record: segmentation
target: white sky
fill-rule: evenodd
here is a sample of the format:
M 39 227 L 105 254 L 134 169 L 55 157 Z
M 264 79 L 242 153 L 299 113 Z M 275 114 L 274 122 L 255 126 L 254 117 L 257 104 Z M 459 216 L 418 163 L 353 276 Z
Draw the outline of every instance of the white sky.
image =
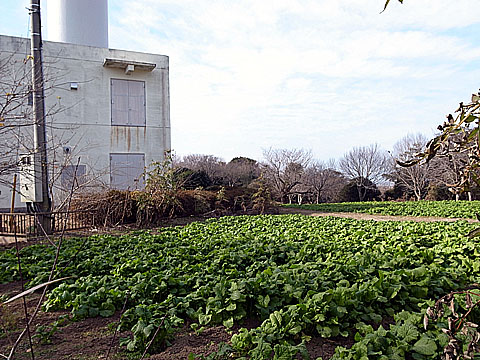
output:
M 228 160 L 236 156 L 246 156 L 261 160 L 263 148 L 310 148 L 317 159 L 338 158 L 353 147 L 378 143 L 388 151 L 398 139 L 410 133 L 420 132 L 432 137 L 438 124 L 463 101 L 467 101 L 480 86 L 480 2 L 476 0 L 405 0 L 403 5 L 393 0 L 386 12 L 379 14 L 385 4 L 383 0 L 109 0 L 109 27 L 110 47 L 163 54 L 170 57 L 172 147 L 177 154 L 184 155 L 192 153 L 212 154 Z M 28 37 L 28 0 L 0 0 L 0 34 Z

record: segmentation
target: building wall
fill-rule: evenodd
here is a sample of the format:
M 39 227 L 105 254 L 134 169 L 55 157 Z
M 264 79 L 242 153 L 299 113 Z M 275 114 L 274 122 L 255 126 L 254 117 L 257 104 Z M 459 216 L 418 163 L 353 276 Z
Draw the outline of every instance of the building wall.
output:
M 76 165 L 80 156 L 80 164 L 87 164 L 87 177 L 91 186 L 97 187 L 110 184 L 110 154 L 136 153 L 144 154 L 146 165 L 154 161 L 163 161 L 165 152 L 171 149 L 170 132 L 169 91 L 169 65 L 168 56 L 53 42 L 44 42 L 44 70 L 46 82 L 46 110 L 53 115 L 48 117 L 49 162 L 54 164 L 52 178 L 56 177 L 64 165 Z M 145 82 L 146 126 L 111 126 L 111 86 L 109 81 L 113 79 L 137 80 Z M 8 56 L 12 54 L 20 59 L 26 59 L 29 51 L 30 40 L 16 37 L 0 36 L 0 56 Z M 153 71 L 136 70 L 127 75 L 124 69 L 104 67 L 105 58 L 155 64 Z M 0 208 L 9 207 L 11 192 L 10 188 L 0 187 Z

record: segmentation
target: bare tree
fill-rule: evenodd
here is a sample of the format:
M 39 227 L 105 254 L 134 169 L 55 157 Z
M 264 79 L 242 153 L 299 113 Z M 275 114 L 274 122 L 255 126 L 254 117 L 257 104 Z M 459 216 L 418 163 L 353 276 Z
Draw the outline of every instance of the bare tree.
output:
M 438 186 L 443 186 L 447 187 L 449 192 L 454 195 L 457 202 L 460 198 L 461 194 L 466 192 L 469 200 L 472 200 L 471 187 L 476 185 L 470 181 L 470 185 L 467 187 L 457 185 L 462 182 L 462 177 L 467 166 L 470 167 L 471 158 L 465 153 L 452 150 L 448 153 L 440 153 L 434 158 L 428 162 L 431 179 L 431 183 Z
M 33 125 L 32 118 L 32 110 L 30 106 L 32 100 L 31 79 L 31 68 L 25 64 L 21 63 L 20 60 L 13 55 L 0 58 L 0 137 L 3 141 L 0 141 L 0 182 L 5 185 L 10 185 L 9 176 L 17 171 L 19 153 L 22 147 L 24 152 L 33 151 L 33 149 L 24 148 L 27 143 L 26 139 L 28 133 L 24 130 Z
M 451 114 L 447 115 L 447 120 L 441 125 L 438 126 L 439 134 L 428 142 L 423 150 L 412 158 L 406 161 L 398 161 L 399 165 L 406 167 L 414 166 L 420 163 L 431 163 L 430 167 L 433 168 L 437 181 L 447 186 L 450 192 L 454 193 L 457 200 L 460 198 L 460 194 L 467 193 L 470 201 L 472 198 L 472 188 L 475 186 L 480 186 L 480 164 L 479 125 L 480 93 L 476 94 L 472 94 L 472 101 L 466 104 L 460 102 L 456 117 Z
M 416 154 L 421 152 L 427 142 L 427 138 L 423 135 L 419 133 L 414 135 L 410 134 L 404 137 L 396 143 L 393 148 L 393 159 L 391 159 L 390 165 L 392 168 L 389 178 L 400 185 L 404 189 L 408 192 L 413 193 L 417 201 L 423 199 L 426 195 L 431 178 L 431 170 L 430 163 L 423 164 L 419 164 L 409 167 L 402 167 L 397 164 L 395 159 L 403 162 L 408 160 L 415 156 Z
M 338 202 L 340 197 L 341 192 L 348 183 L 347 179 L 344 176 L 341 172 L 337 171 L 333 171 L 331 174 L 331 179 L 326 187 L 322 190 L 321 197 L 321 202 Z
M 180 167 L 184 167 L 196 171 L 204 171 L 210 178 L 214 183 L 219 181 L 222 177 L 224 172 L 225 162 L 220 158 L 213 155 L 195 154 L 185 155 L 180 161 L 177 162 L 176 166 Z
M 309 164 L 312 158 L 311 151 L 307 151 L 302 149 L 270 149 L 272 148 L 263 151 L 263 154 L 265 161 L 263 168 L 263 176 L 277 197 L 281 202 L 287 202 L 290 194 L 291 195 L 295 193 L 294 189 L 301 184 L 304 176 L 304 171 Z
M 252 181 L 259 177 L 260 173 L 259 165 L 256 160 L 244 157 L 234 157 L 230 162 L 225 165 L 224 169 L 224 173 L 223 177 L 226 184 L 230 186 L 245 186 L 249 185 Z
M 349 178 L 356 183 L 357 188 L 360 201 L 364 200 L 370 182 L 376 184 L 380 182 L 384 177 L 385 172 L 388 168 L 388 159 L 384 151 L 380 149 L 376 143 L 369 146 L 356 147 L 344 155 L 339 162 L 339 166 L 342 172 Z
M 326 200 L 326 196 L 323 196 L 327 189 L 332 189 L 340 182 L 344 185 L 343 176 L 336 169 L 336 163 L 334 159 L 332 159 L 327 162 L 315 161 L 310 164 L 305 171 L 304 182 L 305 189 L 312 195 L 312 201 L 319 203 Z

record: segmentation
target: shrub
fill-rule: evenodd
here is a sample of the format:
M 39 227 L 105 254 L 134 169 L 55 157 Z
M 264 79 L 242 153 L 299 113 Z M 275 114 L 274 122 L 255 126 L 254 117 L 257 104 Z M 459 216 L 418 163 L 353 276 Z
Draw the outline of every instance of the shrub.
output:
M 389 189 L 384 192 L 384 200 L 395 200 L 404 199 L 406 194 L 405 193 L 402 187 L 402 186 L 397 183 L 395 183 L 393 187 L 394 188 Z
M 439 185 L 431 184 L 428 189 L 427 195 L 426 196 L 426 200 L 450 200 L 454 198 L 454 195 L 449 191 L 447 186 L 445 185 Z
M 208 175 L 204 170 L 192 170 L 185 167 L 175 169 L 174 174 L 175 180 L 182 185 L 182 188 L 191 190 L 199 188 L 206 188 L 213 185 L 212 181 Z
M 85 212 L 85 220 L 91 221 L 93 226 L 101 226 L 105 227 L 114 226 L 121 224 L 135 222 L 137 210 L 137 202 L 130 191 L 111 190 L 99 193 L 83 193 L 73 198 L 70 209 L 76 211 Z
M 344 186 L 340 192 L 339 197 L 339 202 L 356 202 L 360 201 L 358 187 L 356 180 L 352 180 Z M 380 200 L 380 196 L 381 194 L 377 187 L 374 183 L 367 179 L 363 181 L 362 190 L 366 190 L 365 195 L 363 201 L 371 201 Z
M 80 194 L 72 201 L 72 209 L 90 211 L 94 216 L 96 226 L 112 226 L 129 223 L 135 223 L 138 227 L 159 225 L 166 218 L 199 215 L 210 213 L 214 215 L 230 215 L 238 213 L 264 213 L 271 210 L 274 206 L 268 189 L 262 181 L 258 181 L 250 187 L 210 187 L 208 191 L 200 188 L 192 189 L 184 188 L 185 184 L 190 187 L 208 179 L 207 175 L 201 171 L 192 172 L 184 169 L 180 171 L 171 167 L 171 162 L 167 161 L 160 163 L 153 163 L 145 173 L 145 190 L 127 191 L 112 190 L 104 193 L 86 194 Z

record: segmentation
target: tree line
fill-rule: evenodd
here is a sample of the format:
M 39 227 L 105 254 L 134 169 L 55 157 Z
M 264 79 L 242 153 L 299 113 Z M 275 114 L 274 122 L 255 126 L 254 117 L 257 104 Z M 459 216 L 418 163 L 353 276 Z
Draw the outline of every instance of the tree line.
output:
M 274 200 L 284 203 L 310 203 L 385 200 L 421 200 L 474 199 L 479 192 L 477 188 L 471 188 L 465 193 L 456 185 L 468 161 L 464 153 L 451 151 L 446 156 L 437 156 L 430 161 L 406 167 L 398 165 L 415 157 L 425 149 L 427 138 L 421 134 L 409 134 L 398 141 L 391 151 L 384 150 L 377 144 L 355 147 L 348 151 L 339 159 L 332 159 L 325 161 L 315 159 L 311 151 L 303 149 L 267 149 L 263 151 L 263 159 L 259 161 L 245 157 L 237 157 L 228 162 L 214 155 L 191 154 L 181 157 L 173 157 L 173 167 L 178 179 L 182 179 L 183 188 L 191 189 L 202 188 L 206 189 L 224 186 L 231 187 L 248 187 L 260 181 L 267 186 Z

